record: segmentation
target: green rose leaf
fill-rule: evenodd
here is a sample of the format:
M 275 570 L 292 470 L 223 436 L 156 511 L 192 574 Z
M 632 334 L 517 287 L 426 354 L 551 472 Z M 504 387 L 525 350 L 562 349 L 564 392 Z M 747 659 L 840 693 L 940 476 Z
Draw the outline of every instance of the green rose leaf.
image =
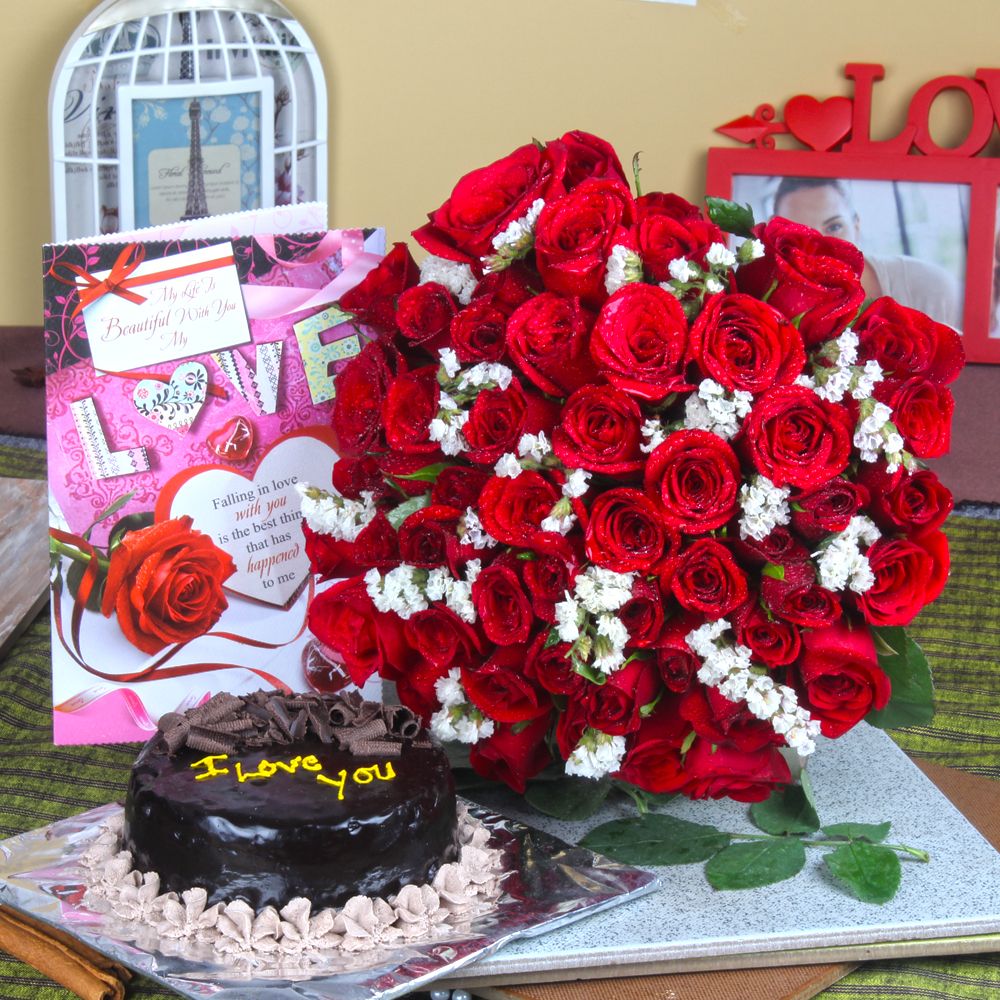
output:
M 543 814 L 567 821 L 585 820 L 594 814 L 603 804 L 611 789 L 611 782 L 607 780 L 596 781 L 585 778 L 575 778 L 569 777 L 554 781 L 530 782 L 526 790 L 525 799 L 530 805 Z
M 888 821 L 880 824 L 846 823 L 835 824 L 822 827 L 823 833 L 830 837 L 836 838 L 841 837 L 852 840 L 864 840 L 874 843 L 881 843 L 888 834 L 892 824 Z
M 107 578 L 106 571 L 98 567 L 98 573 L 85 605 L 87 610 L 100 613 L 102 600 Z M 80 587 L 89 564 L 74 561 L 69 565 L 66 575 L 66 585 L 69 592 L 75 599 L 79 595 Z
M 751 237 L 755 222 L 751 205 L 740 205 L 730 200 L 716 197 L 706 197 L 709 219 L 725 231 L 742 237 Z
M 782 565 L 767 563 L 761 570 L 762 575 L 772 578 L 779 581 L 783 581 L 785 577 L 785 569 Z
M 396 478 L 403 480 L 419 481 L 432 483 L 435 482 L 442 471 L 450 467 L 450 463 L 437 463 L 431 465 L 425 466 L 413 473 L 407 474 L 396 473 Z
M 402 503 L 392 510 L 388 512 L 386 516 L 393 528 L 398 530 L 407 517 L 430 504 L 430 494 L 426 493 L 412 498 Z
M 879 728 L 885 729 L 927 724 L 934 716 L 932 677 L 926 657 L 921 649 L 906 633 L 902 627 L 876 627 L 872 629 L 875 639 L 879 664 L 891 680 L 892 692 L 890 700 L 884 709 L 869 712 L 865 720 Z
M 637 818 L 617 820 L 602 825 L 589 832 L 580 842 L 582 846 L 624 863 L 638 865 L 676 865 L 706 861 L 730 843 L 730 836 L 712 826 L 693 823 L 665 815 L 651 813 Z
M 805 849 L 801 840 L 781 838 L 732 845 L 719 852 L 705 867 L 706 876 L 713 887 L 720 890 L 747 889 L 771 884 L 793 877 L 804 867 L 806 858 Z
M 755 825 L 765 832 L 776 835 L 789 834 L 803 834 L 815 832 L 821 827 L 817 814 L 804 789 L 798 785 L 790 785 L 785 788 L 775 792 L 766 800 L 754 803 L 750 809 L 751 818 Z
M 825 855 L 824 861 L 832 874 L 848 888 L 851 893 L 864 902 L 882 904 L 892 899 L 898 889 L 901 878 L 901 867 L 899 859 L 895 852 L 887 847 L 860 842 L 850 842 Z

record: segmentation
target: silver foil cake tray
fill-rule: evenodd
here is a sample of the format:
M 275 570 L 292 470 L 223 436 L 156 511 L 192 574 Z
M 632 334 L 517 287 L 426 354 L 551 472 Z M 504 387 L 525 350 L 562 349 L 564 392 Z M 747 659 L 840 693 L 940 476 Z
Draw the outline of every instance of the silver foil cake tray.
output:
M 490 846 L 502 850 L 502 895 L 491 907 L 431 939 L 418 939 L 358 953 L 324 952 L 305 965 L 292 959 L 222 964 L 207 945 L 198 946 L 159 937 L 153 927 L 93 911 L 82 903 L 86 885 L 80 857 L 122 807 L 113 803 L 0 842 L 0 902 L 59 927 L 104 954 L 186 996 L 270 1000 L 385 1000 L 418 990 L 517 939 L 546 932 L 658 889 L 658 877 L 571 845 L 537 829 L 472 804 L 469 811 L 491 832 Z

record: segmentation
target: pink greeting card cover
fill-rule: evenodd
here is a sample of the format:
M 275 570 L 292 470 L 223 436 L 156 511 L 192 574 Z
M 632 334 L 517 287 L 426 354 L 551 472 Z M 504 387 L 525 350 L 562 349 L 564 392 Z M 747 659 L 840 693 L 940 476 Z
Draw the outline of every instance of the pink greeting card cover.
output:
M 263 688 L 335 690 L 347 680 L 340 668 L 327 660 L 304 626 L 312 585 L 301 532 L 297 481 L 328 484 L 336 456 L 329 421 L 337 371 L 363 344 L 366 331 L 330 305 L 369 272 L 385 250 L 382 230 L 344 230 L 305 235 L 119 244 L 78 243 L 43 248 L 50 525 L 54 742 L 89 743 L 147 739 L 161 714 L 194 706 L 218 691 L 243 692 Z

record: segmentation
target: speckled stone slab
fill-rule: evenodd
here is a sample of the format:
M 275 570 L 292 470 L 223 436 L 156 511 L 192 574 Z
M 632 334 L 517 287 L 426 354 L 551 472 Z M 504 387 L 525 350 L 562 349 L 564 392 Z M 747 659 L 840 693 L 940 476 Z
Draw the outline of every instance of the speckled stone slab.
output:
M 883 906 L 861 903 L 840 887 L 822 864 L 823 849 L 809 849 L 805 869 L 793 879 L 759 889 L 717 893 L 706 881 L 701 864 L 655 869 L 665 882 L 661 891 L 552 933 L 515 943 L 463 971 L 462 980 L 472 985 L 515 975 L 521 983 L 571 969 L 573 978 L 608 974 L 611 968 L 628 966 L 630 974 L 700 964 L 712 956 L 724 967 L 796 964 L 795 951 L 807 957 L 797 961 L 824 961 L 817 949 L 829 948 L 863 957 L 864 946 L 888 942 L 935 941 L 934 953 L 940 954 L 939 940 L 1000 933 L 1000 855 L 884 733 L 863 724 L 836 741 L 822 741 L 809 766 L 821 823 L 893 821 L 888 841 L 929 850 L 932 861 L 926 865 L 902 855 L 903 881 L 895 898 Z M 755 832 L 744 804 L 729 802 L 694 802 L 678 798 L 663 809 L 671 815 L 735 832 Z M 502 793 L 478 798 L 573 843 L 598 824 L 629 814 L 625 807 L 608 807 L 584 823 L 563 823 L 520 811 L 515 798 Z

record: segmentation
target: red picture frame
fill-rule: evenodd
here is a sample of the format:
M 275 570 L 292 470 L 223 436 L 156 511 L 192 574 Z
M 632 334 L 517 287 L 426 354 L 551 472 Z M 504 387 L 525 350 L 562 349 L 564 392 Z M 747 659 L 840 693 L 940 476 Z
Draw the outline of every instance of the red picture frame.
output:
M 1000 323 L 993 290 L 995 275 L 1000 274 L 998 199 L 1000 187 L 1000 158 L 979 155 L 1000 119 L 998 70 L 978 70 L 975 77 L 937 77 L 914 93 L 906 127 L 893 139 L 875 142 L 868 137 L 873 83 L 885 73 L 877 64 L 851 64 L 845 74 L 857 84 L 854 98 L 836 97 L 822 102 L 801 95 L 786 102 L 783 122 L 767 104 L 758 108 L 754 116 L 743 116 L 717 130 L 757 148 L 711 148 L 707 154 L 706 195 L 733 198 L 734 180 L 743 176 L 825 178 L 842 181 L 898 181 L 966 186 L 968 193 L 968 215 L 965 242 L 965 268 L 961 331 L 969 362 L 1000 364 Z M 930 136 L 926 120 L 935 96 L 948 89 L 963 91 L 969 99 L 973 115 L 968 136 L 955 148 L 939 147 Z M 811 149 L 774 149 L 774 134 L 786 133 Z M 820 125 L 830 125 L 836 130 L 822 135 Z

